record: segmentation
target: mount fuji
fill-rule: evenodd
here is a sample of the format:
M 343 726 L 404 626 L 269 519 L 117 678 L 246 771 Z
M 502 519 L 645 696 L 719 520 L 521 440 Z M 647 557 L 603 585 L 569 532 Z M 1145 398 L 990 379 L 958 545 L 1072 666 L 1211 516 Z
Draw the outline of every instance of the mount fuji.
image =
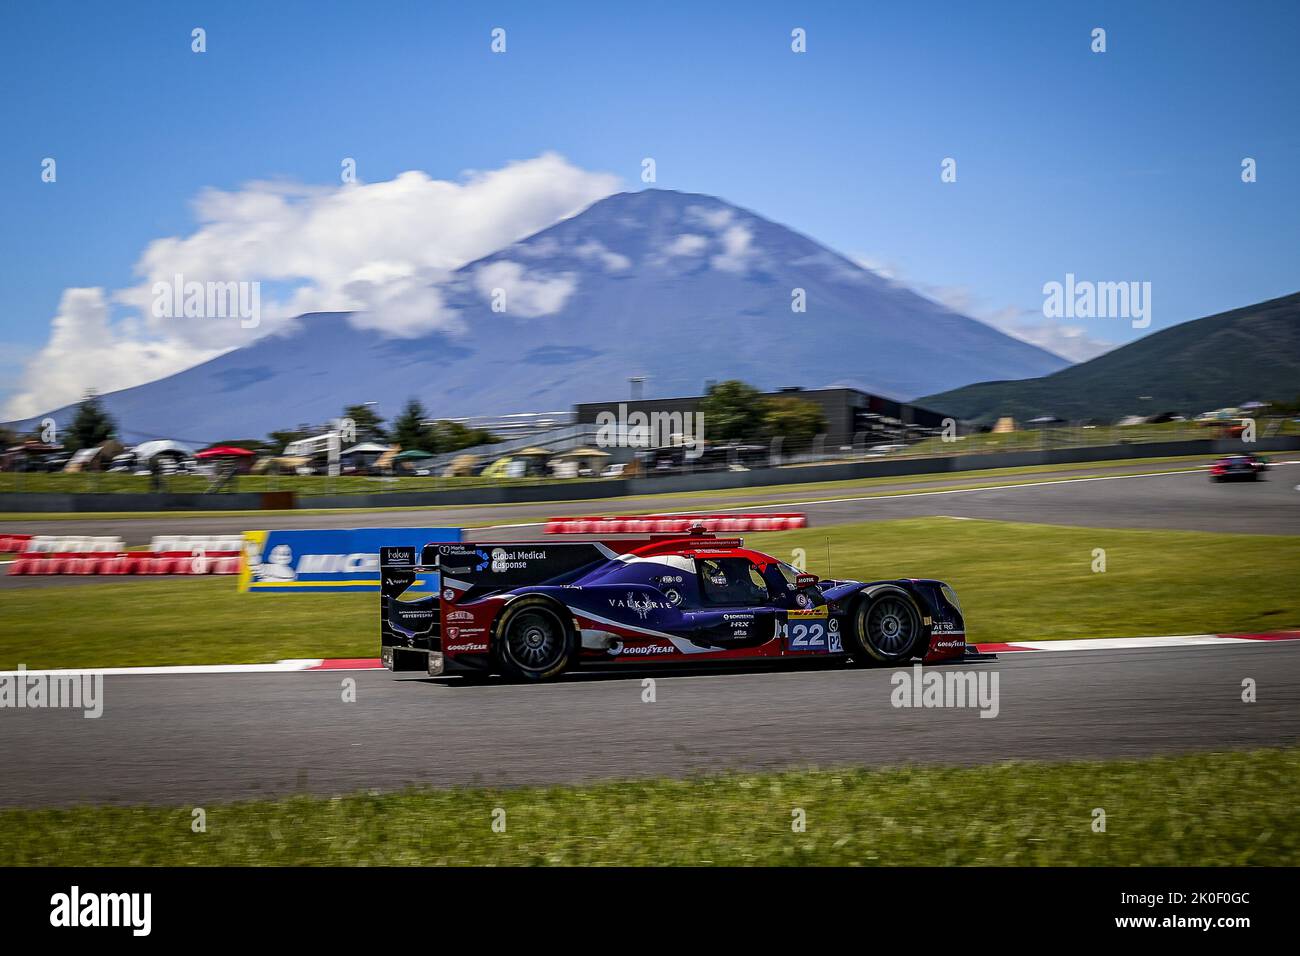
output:
M 349 404 L 372 401 L 390 419 L 413 396 L 438 418 L 566 409 L 576 401 L 616 400 L 628 393 L 628 376 L 647 377 L 646 398 L 701 394 L 708 380 L 742 379 L 759 388 L 849 386 L 897 398 L 931 395 L 977 382 L 1040 377 L 1068 366 L 1069 361 L 940 305 L 784 226 L 711 196 L 654 189 L 608 196 L 585 211 L 459 269 L 441 291 L 450 329 L 402 339 L 353 321 L 348 312 L 302 315 L 291 327 L 167 378 L 101 396 L 128 441 L 157 436 L 209 441 L 326 421 Z M 71 405 L 50 414 L 62 424 L 71 417 Z M 805 311 L 791 309 L 801 296 Z

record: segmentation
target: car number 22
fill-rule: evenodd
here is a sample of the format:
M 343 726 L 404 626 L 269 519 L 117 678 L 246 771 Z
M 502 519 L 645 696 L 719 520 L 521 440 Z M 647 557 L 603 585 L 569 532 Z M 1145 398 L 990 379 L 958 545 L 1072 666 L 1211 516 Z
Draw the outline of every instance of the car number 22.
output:
M 797 621 L 784 624 L 784 634 L 787 651 L 819 651 L 837 653 L 843 651 L 838 632 L 829 630 L 825 621 Z

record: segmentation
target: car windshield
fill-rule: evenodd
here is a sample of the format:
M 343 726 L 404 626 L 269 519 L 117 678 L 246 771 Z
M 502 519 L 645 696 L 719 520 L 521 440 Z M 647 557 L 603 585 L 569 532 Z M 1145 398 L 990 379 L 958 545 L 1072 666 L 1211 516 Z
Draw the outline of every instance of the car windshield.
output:
M 775 562 L 776 566 L 781 575 L 784 579 L 790 590 L 797 590 L 797 578 L 804 573 L 789 565 L 781 562 Z
M 700 558 L 699 567 L 703 597 L 710 603 L 737 606 L 767 603 L 769 596 L 765 584 L 759 571 L 747 558 Z

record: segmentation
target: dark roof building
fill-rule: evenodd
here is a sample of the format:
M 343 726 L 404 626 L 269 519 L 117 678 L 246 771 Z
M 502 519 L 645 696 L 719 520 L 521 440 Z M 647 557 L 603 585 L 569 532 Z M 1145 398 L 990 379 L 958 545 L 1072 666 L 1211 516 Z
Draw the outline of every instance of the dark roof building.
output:
M 941 429 L 946 417 L 938 412 L 850 388 L 830 388 L 818 389 L 786 388 L 778 391 L 763 393 L 764 397 L 783 398 L 793 397 L 820 405 L 828 427 L 824 447 L 828 450 L 838 447 L 866 445 L 897 440 L 915 432 Z M 582 403 L 574 406 L 575 424 L 595 424 L 602 411 L 625 417 L 633 412 L 690 414 L 697 410 L 703 396 Z

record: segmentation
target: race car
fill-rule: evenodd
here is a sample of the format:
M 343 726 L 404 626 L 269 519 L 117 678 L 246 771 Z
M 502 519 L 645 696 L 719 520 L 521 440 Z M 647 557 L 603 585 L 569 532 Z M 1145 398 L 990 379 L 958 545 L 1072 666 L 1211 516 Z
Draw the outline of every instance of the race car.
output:
M 382 661 L 389 670 L 480 676 L 499 674 L 525 681 L 548 681 L 573 668 L 721 664 L 839 658 L 865 665 L 981 658 L 966 642 L 964 618 L 955 591 L 942 581 L 923 579 L 861 581 L 820 579 L 772 556 L 744 547 L 742 539 L 716 537 L 702 521 L 679 532 L 591 540 L 445 543 L 381 549 Z M 413 582 L 435 571 L 441 577 L 438 594 L 406 595 Z
M 1254 454 L 1235 454 L 1221 457 L 1211 465 L 1209 472 L 1212 481 L 1219 482 L 1233 480 L 1258 480 L 1268 467 L 1266 460 Z

